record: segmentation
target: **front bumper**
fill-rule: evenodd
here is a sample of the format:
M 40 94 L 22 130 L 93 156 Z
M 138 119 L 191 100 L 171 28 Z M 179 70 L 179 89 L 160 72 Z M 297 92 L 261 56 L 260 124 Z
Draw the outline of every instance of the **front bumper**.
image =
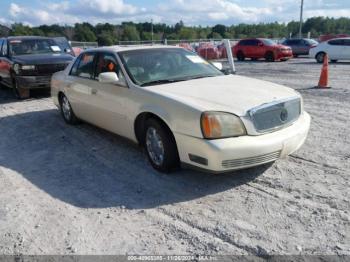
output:
M 247 168 L 264 164 L 275 161 L 279 158 L 283 158 L 299 149 L 305 141 L 310 127 L 311 118 L 308 113 L 304 112 L 294 124 L 288 127 L 278 131 L 258 136 L 246 136 L 213 140 L 206 140 L 201 138 L 197 138 L 177 133 L 174 134 L 177 143 L 180 159 L 183 164 L 193 166 L 211 172 L 218 173 Z M 201 164 L 190 160 L 193 159 L 207 160 Z
M 18 85 L 19 88 L 28 89 L 33 89 L 50 88 L 50 84 L 51 76 L 16 76 L 16 78 Z

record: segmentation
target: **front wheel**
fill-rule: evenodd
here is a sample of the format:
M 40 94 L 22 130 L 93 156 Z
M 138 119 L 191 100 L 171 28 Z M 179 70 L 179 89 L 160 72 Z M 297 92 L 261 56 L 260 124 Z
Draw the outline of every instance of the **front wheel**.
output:
M 29 89 L 20 88 L 17 81 L 15 76 L 12 76 L 12 89 L 15 97 L 20 100 L 20 99 L 24 99 L 29 97 L 30 96 L 30 92 Z
M 167 174 L 179 166 L 179 159 L 178 152 L 175 140 L 170 130 L 164 124 L 159 121 L 152 118 L 147 120 L 146 124 L 144 141 L 145 145 L 145 150 L 148 158 L 151 164 L 156 170 Z
M 75 115 L 67 97 L 66 96 L 62 94 L 60 97 L 59 102 L 60 100 L 60 107 L 61 113 L 66 123 L 73 125 L 77 124 L 79 122 L 77 117 Z

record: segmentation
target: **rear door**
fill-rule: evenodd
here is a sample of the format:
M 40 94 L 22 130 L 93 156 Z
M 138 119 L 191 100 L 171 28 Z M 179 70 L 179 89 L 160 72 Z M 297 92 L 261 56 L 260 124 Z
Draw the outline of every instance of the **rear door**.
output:
M 255 57 L 257 44 L 253 39 L 249 39 L 251 40 L 246 40 L 245 52 L 245 56 L 249 58 Z
M 66 93 L 70 102 L 72 106 L 73 110 L 78 117 L 86 121 L 93 123 L 93 119 L 95 119 L 96 110 L 91 107 L 90 102 L 91 95 L 95 92 L 95 86 L 94 71 L 96 63 L 96 52 L 87 52 L 80 55 L 76 60 L 73 66 L 69 75 L 67 76 L 66 81 L 67 88 Z

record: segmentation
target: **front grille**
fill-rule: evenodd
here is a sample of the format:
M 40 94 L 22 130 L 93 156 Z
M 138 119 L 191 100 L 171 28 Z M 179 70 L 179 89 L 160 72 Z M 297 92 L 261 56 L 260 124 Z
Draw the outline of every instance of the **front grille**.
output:
M 222 167 L 225 168 L 236 168 L 256 165 L 263 164 L 277 160 L 280 156 L 281 155 L 281 151 L 277 151 L 271 153 L 254 157 L 238 159 L 230 160 L 226 160 L 222 161 Z
M 291 124 L 296 121 L 299 117 L 301 113 L 301 102 L 300 98 L 295 98 L 290 100 L 275 102 L 275 103 L 263 105 L 249 111 L 249 114 L 251 118 L 255 128 L 257 132 L 262 133 L 285 127 L 286 126 Z
M 59 71 L 63 71 L 66 67 L 69 64 L 63 63 L 61 64 L 50 64 L 40 65 L 36 65 L 37 74 L 40 75 L 51 75 Z

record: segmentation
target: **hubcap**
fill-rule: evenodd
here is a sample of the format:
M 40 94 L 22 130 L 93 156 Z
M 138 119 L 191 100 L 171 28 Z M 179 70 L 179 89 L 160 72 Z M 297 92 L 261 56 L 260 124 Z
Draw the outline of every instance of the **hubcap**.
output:
M 164 158 L 164 153 L 165 155 L 163 143 L 160 136 L 155 128 L 151 127 L 147 129 L 146 138 L 146 145 L 148 153 L 150 157 L 154 164 L 158 165 L 156 166 L 160 166 L 163 164 Z
M 319 54 L 318 57 L 318 61 L 323 62 L 324 58 L 324 54 Z
M 64 96 L 62 99 L 62 108 L 63 114 L 66 120 L 69 120 L 71 116 L 71 109 L 68 99 Z

